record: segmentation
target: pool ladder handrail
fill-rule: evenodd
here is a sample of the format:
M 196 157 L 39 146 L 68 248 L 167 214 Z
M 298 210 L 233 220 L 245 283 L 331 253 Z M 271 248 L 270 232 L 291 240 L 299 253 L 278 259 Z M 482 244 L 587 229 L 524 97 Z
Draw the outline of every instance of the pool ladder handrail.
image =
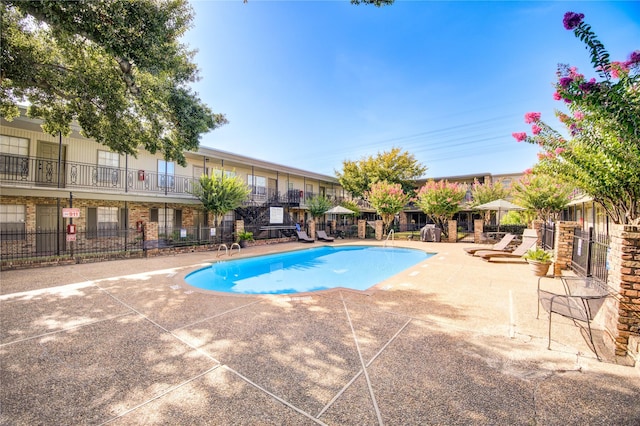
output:
M 389 240 L 391 237 L 392 246 L 394 242 L 394 238 L 395 234 L 393 229 L 391 229 L 388 234 L 386 239 L 384 243 L 385 248 L 386 247 Z
M 225 249 L 225 253 L 227 256 L 231 256 L 230 251 L 232 251 L 234 247 L 236 247 L 237 245 L 238 250 L 238 254 L 240 254 L 241 250 L 239 243 L 235 243 L 231 244 L 231 247 L 229 247 L 225 244 L 224 243 L 220 245 L 219 244 L 217 257 L 220 257 L 220 251 L 223 247 Z

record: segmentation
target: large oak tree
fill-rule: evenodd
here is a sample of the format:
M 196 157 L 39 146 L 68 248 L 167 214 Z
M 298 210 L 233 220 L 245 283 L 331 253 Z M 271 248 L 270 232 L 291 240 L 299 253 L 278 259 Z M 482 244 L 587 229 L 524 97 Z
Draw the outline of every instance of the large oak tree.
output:
M 78 121 L 84 136 L 91 138 L 117 152 L 135 155 L 140 147 L 152 153 L 160 152 L 168 160 L 175 160 L 184 165 L 186 161 L 183 152 L 197 149 L 200 135 L 226 123 L 225 116 L 213 113 L 189 88 L 189 84 L 198 79 L 196 66 L 192 61 L 194 54 L 178 41 L 191 24 L 192 11 L 186 0 L 86 0 L 66 1 L 44 0 L 22 1 L 0 0 L 1 38 L 0 114 L 9 120 L 19 115 L 18 105 L 28 104 L 27 115 L 44 120 L 43 130 L 48 133 L 69 135 L 73 120 Z

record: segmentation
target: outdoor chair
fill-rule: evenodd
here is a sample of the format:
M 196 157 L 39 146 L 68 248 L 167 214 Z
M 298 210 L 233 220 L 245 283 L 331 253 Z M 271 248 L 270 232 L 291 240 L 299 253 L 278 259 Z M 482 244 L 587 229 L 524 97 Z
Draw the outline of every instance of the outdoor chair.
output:
M 484 247 L 467 247 L 462 249 L 468 254 L 472 255 L 478 251 L 482 250 L 503 251 L 512 251 L 507 248 L 511 243 L 515 237 L 515 235 L 507 232 L 501 240 L 489 248 Z
M 480 257 L 486 261 L 491 261 L 492 258 L 521 258 L 530 248 L 534 247 L 537 243 L 537 237 L 524 236 L 522 242 L 512 251 L 484 250 L 475 251 L 474 256 Z
M 318 231 L 317 232 L 317 236 L 318 240 L 329 242 L 330 242 L 334 241 L 334 237 L 332 237 L 328 236 L 324 230 L 320 230 Z
M 298 241 L 301 241 L 307 243 L 311 243 L 315 242 L 315 240 L 309 237 L 305 231 L 296 231 L 298 237 Z
M 549 314 L 548 321 L 548 349 L 551 350 L 551 327 L 553 313 L 570 319 L 581 331 L 585 340 L 598 359 L 601 360 L 594 343 L 591 322 L 609 294 L 606 284 L 596 278 L 588 277 L 560 277 L 564 286 L 565 294 L 560 294 L 540 289 L 540 281 L 538 285 L 538 313 L 540 305 Z

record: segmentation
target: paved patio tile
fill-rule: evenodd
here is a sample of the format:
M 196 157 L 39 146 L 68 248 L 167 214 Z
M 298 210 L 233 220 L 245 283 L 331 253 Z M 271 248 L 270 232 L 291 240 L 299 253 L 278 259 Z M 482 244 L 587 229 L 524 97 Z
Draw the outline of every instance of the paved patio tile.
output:
M 287 297 L 275 297 L 221 317 L 178 330 L 177 334 L 185 340 L 202 349 L 221 362 L 272 393 L 309 413 L 318 413 L 354 375 L 361 366 L 352 332 L 349 326 L 342 302 L 320 297 L 299 301 L 289 302 Z
M 183 386 L 132 411 L 110 423 L 116 425 L 255 425 L 261 424 L 296 425 L 317 424 L 314 420 L 277 400 L 261 390 L 253 386 L 226 368 L 221 367 L 193 380 Z
M 45 289 L 34 290 L 0 296 L 0 302 L 3 313 L 0 317 L 0 344 L 7 343 L 83 325 L 128 313 L 131 311 L 90 283 L 81 283 L 74 285 L 68 285 Z
M 77 328 L 47 336 L 1 346 L 0 357 L 3 372 L 0 390 L 0 403 L 2 407 L 1 424 L 99 424 L 181 383 L 218 365 L 215 361 L 176 339 L 135 314 L 118 318 Z

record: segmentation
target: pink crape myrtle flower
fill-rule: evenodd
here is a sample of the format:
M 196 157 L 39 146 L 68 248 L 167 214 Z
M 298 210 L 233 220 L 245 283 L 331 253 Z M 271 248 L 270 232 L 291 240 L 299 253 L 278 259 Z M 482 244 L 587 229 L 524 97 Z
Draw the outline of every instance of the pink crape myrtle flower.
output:
M 561 95 L 557 92 L 556 91 L 553 95 L 553 99 L 557 101 L 561 99 L 562 99 Z
M 538 125 L 534 124 L 532 126 L 532 132 L 534 135 L 538 135 L 542 130 Z
M 559 155 L 566 151 L 566 149 L 564 148 L 559 147 L 555 149 L 555 154 L 558 155 Z
M 536 112 L 529 112 L 525 114 L 525 123 L 530 124 L 540 120 L 541 114 L 542 113 Z
M 528 168 L 523 171 L 524 176 L 525 175 L 531 175 L 533 172 L 534 171 L 530 168 Z
M 584 113 L 580 112 L 582 111 L 577 111 L 575 112 L 574 113 L 574 118 L 577 120 L 582 120 L 584 117 Z
M 518 141 L 516 142 L 521 142 L 525 140 L 527 136 L 525 132 L 514 132 L 516 133 L 512 133 L 512 136 Z

